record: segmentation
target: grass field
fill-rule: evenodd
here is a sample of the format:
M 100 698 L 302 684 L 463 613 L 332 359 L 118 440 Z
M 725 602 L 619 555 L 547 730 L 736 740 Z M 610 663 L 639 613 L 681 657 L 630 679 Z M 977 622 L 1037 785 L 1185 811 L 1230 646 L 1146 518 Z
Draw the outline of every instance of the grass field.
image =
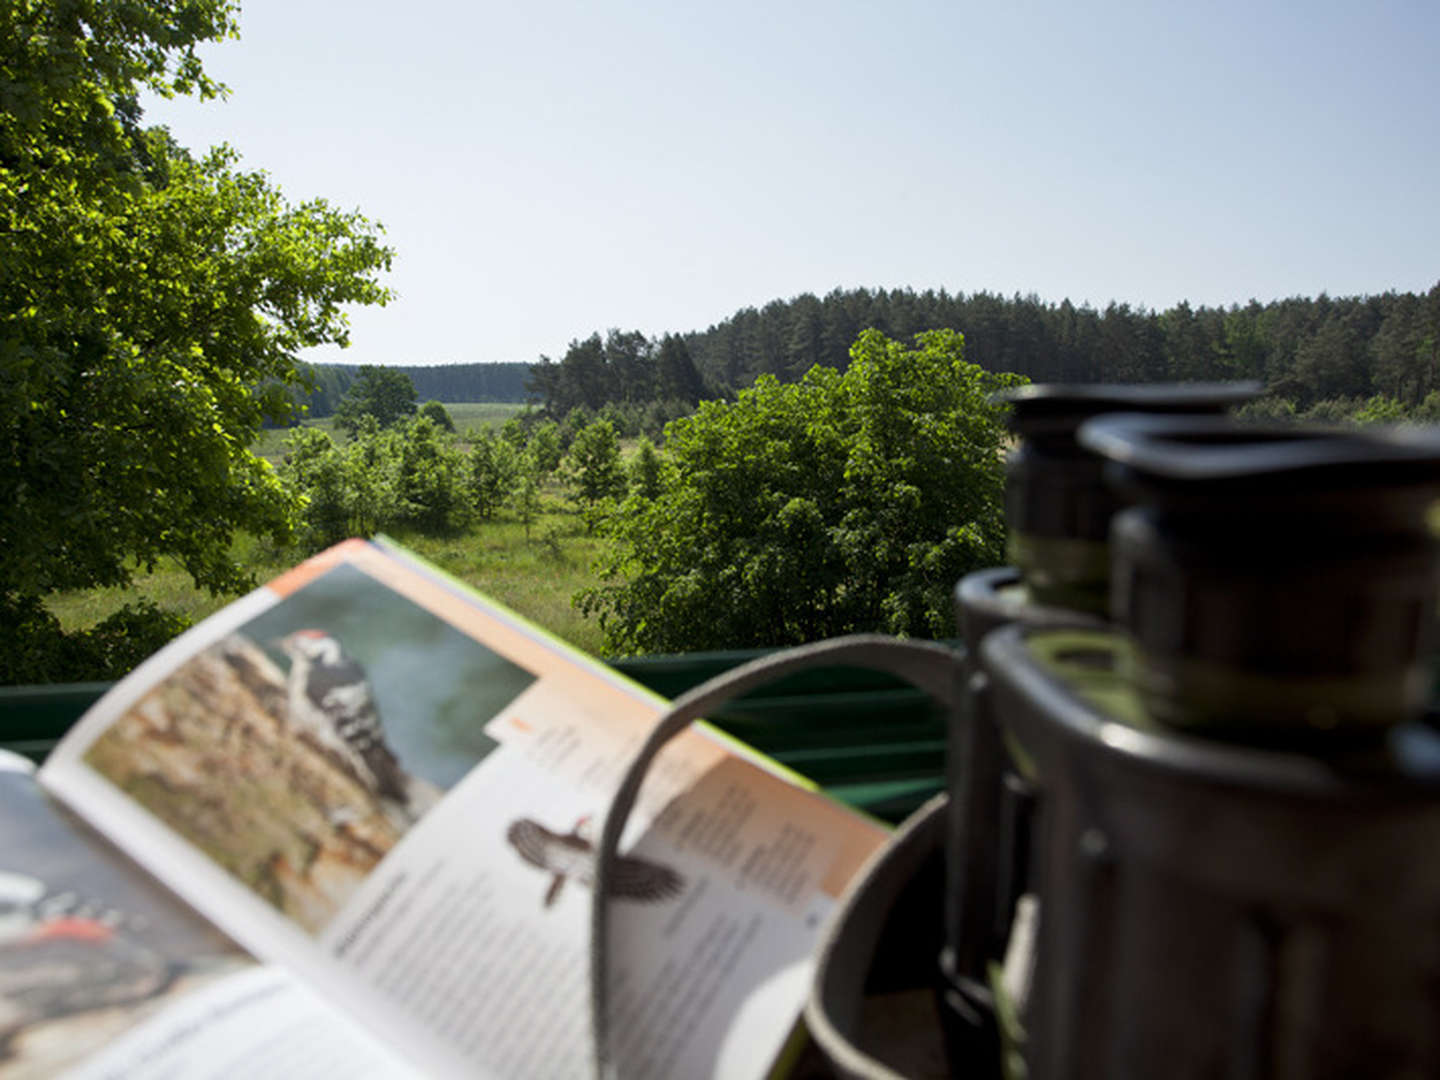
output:
M 523 404 L 483 402 L 481 403 L 453 403 L 444 405 L 458 433 L 463 436 L 474 430 L 486 427 L 499 428 L 505 421 L 525 408 Z
M 128 603 L 147 598 L 162 608 L 197 620 L 228 604 L 235 596 L 214 597 L 195 587 L 189 576 L 171 560 L 164 559 L 151 571 L 137 571 L 131 585 L 126 587 L 94 588 L 59 592 L 46 598 L 46 605 L 58 617 L 65 631 L 85 629 L 104 619 Z M 275 550 L 247 535 L 236 539 L 233 552 L 236 561 L 245 566 L 261 581 L 278 574 L 300 560 L 301 555 L 293 550 Z
M 563 505 L 557 493 L 546 493 L 544 513 L 532 524 L 528 540 L 521 522 L 503 517 L 449 537 L 438 538 L 397 532 L 391 537 L 451 574 L 584 651 L 599 655 L 602 648 L 599 628 L 570 605 L 572 595 L 595 580 L 589 568 L 600 549 L 600 540 L 585 534 L 579 516 Z M 213 597 L 195 587 L 180 567 L 166 560 L 152 572 L 139 573 L 129 588 L 74 590 L 53 595 L 46 602 L 68 632 L 90 627 L 128 603 L 143 598 L 197 620 L 221 608 L 236 596 Z M 237 540 L 236 556 L 262 582 L 302 560 L 303 553 L 294 549 L 276 551 L 250 538 Z
M 561 486 L 552 481 L 542 490 L 542 512 L 527 534 L 523 525 L 504 511 L 495 519 L 446 538 L 396 533 L 393 538 L 463 581 L 586 652 L 601 654 L 599 627 L 571 606 L 571 597 L 594 580 L 590 568 L 602 545 L 598 539 L 585 533 L 581 518 L 566 501 Z M 131 601 L 146 599 L 196 621 L 228 604 L 235 596 L 214 597 L 196 588 L 178 566 L 167 559 L 150 572 L 138 572 L 131 587 L 77 590 L 52 595 L 46 602 L 67 631 L 89 628 Z M 276 550 L 270 545 L 242 535 L 236 542 L 233 556 L 262 582 L 284 571 L 305 557 L 297 548 Z M 481 426 L 498 426 L 522 407 L 508 404 L 476 403 L 446 406 L 462 435 Z M 287 430 L 265 431 L 253 449 L 274 464 L 283 456 Z M 306 423 L 334 431 L 329 419 Z
M 517 403 L 477 402 L 445 403 L 446 409 L 459 435 L 463 438 L 474 432 L 485 428 L 498 429 L 506 420 L 522 411 L 526 406 Z M 278 465 L 284 454 L 286 441 L 291 433 L 290 429 L 276 429 L 263 430 L 252 448 L 257 455 L 270 461 L 272 465 Z M 302 426 L 318 428 L 325 431 L 338 441 L 343 441 L 344 435 L 336 429 L 333 417 L 304 420 Z
M 602 655 L 602 642 L 598 625 L 571 606 L 571 598 L 579 590 L 596 582 L 591 567 L 602 546 L 597 538 L 585 535 L 578 515 L 552 506 L 531 527 L 529 540 L 519 521 L 502 520 L 484 524 L 455 539 L 398 535 L 394 539 L 476 589 L 587 653 Z

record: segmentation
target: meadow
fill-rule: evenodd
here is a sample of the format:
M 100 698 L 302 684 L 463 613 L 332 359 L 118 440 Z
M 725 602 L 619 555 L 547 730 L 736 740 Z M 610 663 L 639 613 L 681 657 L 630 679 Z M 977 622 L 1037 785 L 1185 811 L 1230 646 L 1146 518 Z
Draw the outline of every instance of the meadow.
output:
M 528 529 L 506 509 L 492 520 L 473 524 L 461 532 L 439 537 L 395 531 L 392 538 L 451 574 L 583 651 L 598 655 L 601 648 L 600 628 L 573 608 L 569 599 L 580 589 L 594 582 L 591 567 L 602 541 L 587 533 L 562 484 L 550 479 L 541 489 L 541 513 Z M 236 596 L 213 596 L 196 588 L 181 568 L 166 560 L 150 571 L 139 571 L 130 587 L 76 590 L 52 595 L 47 603 L 68 632 L 92 626 L 127 603 L 145 598 L 196 621 L 225 606 Z M 304 557 L 296 548 L 280 548 L 248 536 L 237 537 L 233 556 L 261 582 L 281 573 Z M 523 407 L 504 403 L 453 403 L 446 406 L 460 436 L 484 427 L 497 428 Z M 289 431 L 266 430 L 252 449 L 275 465 L 282 459 Z M 331 420 L 305 422 L 334 434 Z
M 505 421 L 521 412 L 526 407 L 520 403 L 477 402 L 473 403 L 449 403 L 444 406 L 462 440 L 471 432 L 485 429 L 498 430 Z M 264 430 L 250 449 L 273 464 L 278 464 L 285 451 L 285 444 L 292 429 L 277 428 Z M 338 441 L 344 437 L 336 428 L 332 417 L 304 421 L 303 426 L 325 431 Z

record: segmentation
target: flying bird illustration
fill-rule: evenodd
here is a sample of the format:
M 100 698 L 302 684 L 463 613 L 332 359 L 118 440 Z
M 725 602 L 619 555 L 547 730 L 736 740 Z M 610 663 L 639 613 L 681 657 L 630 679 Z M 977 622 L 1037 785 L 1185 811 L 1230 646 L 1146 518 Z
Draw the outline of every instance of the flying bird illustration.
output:
M 137 937 L 144 920 L 84 899 L 73 891 L 52 891 L 43 880 L 24 874 L 0 870 L 0 1063 L 9 1055 L 13 1038 L 29 1025 L 87 1011 L 135 1003 L 165 991 L 180 972 L 177 966 Z
M 287 684 L 290 723 L 340 760 L 367 788 L 404 806 L 409 801 L 409 778 L 386 739 L 373 689 L 363 666 L 344 652 L 338 640 L 321 629 L 303 629 L 287 635 L 277 643 L 291 661 Z
M 558 833 L 529 818 L 515 820 L 507 829 L 507 839 L 524 861 L 555 876 L 543 900 L 547 909 L 554 904 L 567 880 L 572 878 L 593 888 L 595 855 L 593 845 L 582 831 L 590 819 L 586 815 L 567 833 Z M 610 886 L 611 897 L 646 903 L 656 903 L 678 895 L 684 888 L 684 878 L 672 868 L 663 864 L 635 856 L 617 855 L 614 860 Z

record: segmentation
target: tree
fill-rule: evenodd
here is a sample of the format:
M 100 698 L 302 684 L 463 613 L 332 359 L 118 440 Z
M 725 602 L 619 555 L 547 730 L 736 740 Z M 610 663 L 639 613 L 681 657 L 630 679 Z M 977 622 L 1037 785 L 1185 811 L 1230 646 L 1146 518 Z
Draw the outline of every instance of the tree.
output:
M 507 443 L 518 452 L 523 451 L 528 442 L 528 432 L 525 424 L 519 415 L 512 415 L 505 420 L 500 429 L 500 438 Z
M 448 412 L 440 401 L 432 399 L 426 402 L 419 410 L 419 415 L 426 417 L 432 421 L 439 429 L 452 434 L 456 431 L 454 423 Z
M 568 451 L 581 431 L 595 420 L 594 413 L 584 404 L 576 406 L 566 413 L 560 429 L 560 440 L 562 448 Z
M 1405 421 L 1408 417 L 1403 402 L 1384 395 L 1372 395 L 1353 416 L 1354 423 L 1363 424 L 1391 424 Z
M 193 158 L 161 129 L 144 129 L 137 101 L 142 91 L 211 97 L 221 89 L 204 74 L 195 47 L 235 34 L 233 0 L 74 0 L 64 3 L 0 0 L 0 466 L 0 500 L 6 515 L 0 554 L 0 595 L 35 599 L 54 589 L 127 583 L 135 569 L 173 555 L 202 587 L 227 590 L 247 581 L 229 554 L 239 529 L 283 540 L 293 531 L 299 502 L 249 449 L 264 419 L 288 413 L 288 386 L 301 380 L 295 353 L 308 346 L 347 342 L 346 303 L 383 303 L 390 295 L 375 280 L 391 259 L 371 222 L 318 200 L 291 206 L 261 173 L 240 171 L 236 153 L 223 147 Z
M 539 474 L 542 478 L 550 475 L 559 467 L 563 454 L 560 437 L 560 427 L 553 421 L 544 421 L 536 426 L 531 434 L 527 445 L 528 451 L 534 458 Z
M 402 520 L 430 534 L 446 534 L 456 527 L 462 506 L 465 502 L 464 463 L 453 442 L 428 416 L 417 416 L 397 432 L 399 447 L 398 481 Z
M 583 503 L 586 511 L 591 513 L 601 500 L 617 497 L 624 493 L 627 483 L 620 457 L 619 444 L 614 428 L 608 420 L 600 419 L 594 421 L 578 433 L 569 449 L 569 466 L 575 487 L 576 499 Z
M 353 535 L 352 498 L 345 455 L 326 432 L 317 428 L 298 428 L 287 441 L 288 453 L 281 473 L 306 499 L 300 538 L 302 545 L 309 550 L 318 550 Z
M 1296 352 L 1290 378 L 1298 380 L 1309 393 L 1309 402 L 1346 397 L 1364 396 L 1369 390 L 1369 375 L 1358 336 L 1342 317 L 1332 314 L 1316 331 L 1301 342 Z
M 520 468 L 520 454 L 509 442 L 497 437 L 488 428 L 472 441 L 470 457 L 470 482 L 471 502 L 477 516 L 482 520 L 488 520 L 494 516 L 516 484 Z
M 531 534 L 531 527 L 541 514 L 542 506 L 539 485 L 538 470 L 532 457 L 526 453 L 521 459 L 518 480 L 512 494 L 512 503 L 516 515 L 523 524 L 527 541 Z
M 382 366 L 366 365 L 360 368 L 357 379 L 347 391 L 335 413 L 335 425 L 353 436 L 363 416 L 373 416 L 381 428 L 390 427 L 415 414 L 417 410 L 416 397 L 412 381 L 404 372 Z
M 963 359 L 963 338 L 952 330 L 923 333 L 911 349 L 872 330 L 855 341 L 846 373 L 816 366 L 796 385 L 765 376 L 730 404 L 710 402 L 666 428 L 667 483 L 653 500 L 632 495 L 606 523 L 611 547 L 599 566 L 608 581 L 576 596 L 582 610 L 599 616 L 608 647 L 619 653 L 785 645 L 859 630 L 930 636 L 954 634 L 950 591 L 963 573 L 1003 562 L 1003 407 L 990 400 L 995 391 L 1024 381 L 1016 375 L 991 374 Z
M 680 399 L 693 407 L 705 393 L 704 381 L 696 368 L 683 338 L 676 335 L 666 335 L 662 340 L 656 357 L 657 379 L 657 397 L 661 399 Z
M 561 363 L 561 397 L 556 401 L 545 401 L 546 410 L 553 416 L 562 416 L 581 403 L 592 409 L 597 408 L 608 398 L 607 363 L 604 344 L 598 332 L 584 341 L 572 340 Z
M 622 332 L 613 328 L 607 334 L 605 344 L 605 361 L 607 377 L 602 402 L 644 402 L 656 396 L 654 345 L 639 331 Z
M 646 499 L 654 499 L 661 493 L 663 463 L 654 445 L 648 437 L 642 437 L 639 441 L 630 468 L 630 488 L 640 497 Z
M 288 452 L 281 469 L 282 478 L 304 501 L 299 540 L 305 550 L 316 551 L 351 536 L 367 536 L 405 522 L 407 505 L 401 482 L 402 451 L 395 431 L 382 431 L 372 416 L 363 418 L 352 440 L 339 448 L 325 431 L 315 428 L 298 428 L 287 442 Z

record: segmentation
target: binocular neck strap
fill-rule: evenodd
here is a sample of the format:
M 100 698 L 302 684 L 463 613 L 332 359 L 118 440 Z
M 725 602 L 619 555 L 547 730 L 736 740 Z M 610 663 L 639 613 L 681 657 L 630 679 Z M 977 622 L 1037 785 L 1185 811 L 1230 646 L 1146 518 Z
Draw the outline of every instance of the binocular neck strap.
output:
M 882 635 L 853 635 L 801 646 L 764 656 L 715 677 L 683 694 L 656 723 L 628 767 L 609 807 L 597 848 L 591 904 L 590 956 L 591 1014 L 597 1079 L 610 1080 L 617 1074 L 612 1056 L 607 989 L 609 970 L 608 941 L 608 899 L 614 856 L 646 772 L 663 746 L 686 727 L 735 697 L 787 675 L 809 669 L 844 666 L 865 668 L 896 675 L 929 694 L 942 708 L 951 709 L 959 689 L 959 655 L 954 649 L 931 642 L 902 640 Z

